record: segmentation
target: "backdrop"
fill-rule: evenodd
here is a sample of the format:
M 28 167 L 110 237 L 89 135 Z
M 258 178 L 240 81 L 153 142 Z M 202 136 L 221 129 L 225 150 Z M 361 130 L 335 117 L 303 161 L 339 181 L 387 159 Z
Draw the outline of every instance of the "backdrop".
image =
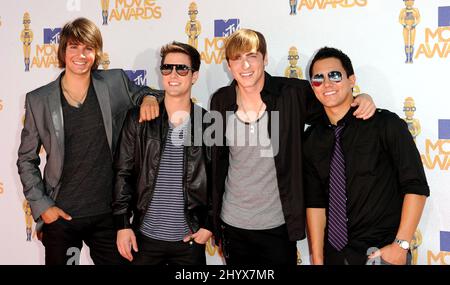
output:
M 174 40 L 187 42 L 197 47 L 202 56 L 200 79 L 193 89 L 193 94 L 199 103 L 208 108 L 209 97 L 217 88 L 230 84 L 223 48 L 224 38 L 239 28 L 251 28 L 262 32 L 267 37 L 269 61 L 267 71 L 274 75 L 304 78 L 310 58 L 317 49 L 326 45 L 340 48 L 352 58 L 357 78 L 358 92 L 370 93 L 378 107 L 389 109 L 407 120 L 422 157 L 431 192 L 413 244 L 414 262 L 418 264 L 450 264 L 450 179 L 449 175 L 450 131 L 448 61 L 450 50 L 450 0 L 420 0 L 414 1 L 388 0 L 198 0 L 194 2 L 187 0 L 23 0 L 19 1 L 5 0 L 0 2 L 0 65 L 2 69 L 0 79 L 0 223 L 0 264 L 42 264 L 44 256 L 43 245 L 35 238 L 34 227 L 23 193 L 15 164 L 24 114 L 24 101 L 26 93 L 55 79 L 61 71 L 57 66 L 56 54 L 61 26 L 66 22 L 80 16 L 89 18 L 101 28 L 104 42 L 104 59 L 100 68 L 124 68 L 135 83 L 161 88 L 158 71 L 160 46 Z M 220 252 L 208 243 L 207 256 L 209 264 L 222 264 Z M 309 254 L 306 241 L 298 242 L 300 264 L 309 264 Z M 84 249 L 82 263 L 91 263 Z M 46 154 L 41 154 L 43 165 Z

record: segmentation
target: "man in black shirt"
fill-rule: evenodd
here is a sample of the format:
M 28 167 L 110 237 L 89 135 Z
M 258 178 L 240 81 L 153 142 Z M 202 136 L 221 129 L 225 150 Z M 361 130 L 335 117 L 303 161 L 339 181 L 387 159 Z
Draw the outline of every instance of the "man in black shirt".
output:
M 113 177 L 112 160 L 119 134 L 128 109 L 142 102 L 141 119 L 151 119 L 157 116 L 158 104 L 153 96 L 143 96 L 156 93 L 147 87 L 140 87 L 131 82 L 121 69 L 103 71 L 97 70 L 102 52 L 102 39 L 100 31 L 94 23 L 85 18 L 78 18 L 64 26 L 61 32 L 58 57 L 60 67 L 65 69 L 56 80 L 27 94 L 26 99 L 26 112 L 24 126 L 22 131 L 17 164 L 25 196 L 31 207 L 33 217 L 37 221 L 36 230 L 45 247 L 45 264 L 58 264 L 77 263 L 83 240 L 90 248 L 90 254 L 95 264 L 121 264 L 121 258 L 115 246 L 116 233 L 114 228 L 111 205 Z M 40 162 L 39 153 L 42 145 L 47 153 L 44 174 L 42 178 L 39 166 Z
M 305 208 L 302 170 L 302 150 L 301 146 L 305 123 L 309 123 L 323 112 L 322 106 L 314 96 L 309 81 L 272 76 L 264 70 L 268 62 L 267 47 L 264 36 L 259 32 L 248 29 L 240 29 L 229 37 L 225 46 L 225 52 L 229 70 L 234 79 L 230 85 L 219 89 L 211 98 L 211 111 L 218 111 L 221 115 L 222 130 L 214 132 L 216 141 L 223 142 L 212 146 L 212 189 L 213 215 L 216 241 L 221 241 L 227 265 L 257 264 L 272 265 L 295 265 L 297 261 L 297 252 L 296 241 L 305 238 Z M 370 99 L 366 95 L 355 99 L 361 103 L 356 116 L 370 117 L 375 109 Z
M 309 73 L 315 95 L 323 105 L 327 116 L 319 123 L 308 129 L 303 149 L 305 160 L 305 182 L 308 230 L 311 246 L 313 264 L 365 264 L 369 259 L 375 263 L 378 256 L 383 264 L 407 264 L 409 245 L 420 219 L 429 190 L 420 157 L 412 137 L 408 130 L 406 123 L 395 114 L 385 110 L 378 110 L 370 120 L 356 120 L 351 114 L 355 111 L 351 106 L 353 101 L 352 90 L 356 81 L 350 58 L 339 50 L 325 47 L 319 50 L 311 62 Z M 373 252 L 373 248 L 380 249 Z

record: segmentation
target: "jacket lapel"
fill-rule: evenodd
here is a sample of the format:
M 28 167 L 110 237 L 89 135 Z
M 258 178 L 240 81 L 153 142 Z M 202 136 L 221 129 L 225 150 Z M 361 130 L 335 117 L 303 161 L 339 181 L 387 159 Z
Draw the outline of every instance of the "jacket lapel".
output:
M 60 81 L 62 77 L 63 72 L 58 78 L 58 79 L 54 81 L 51 90 L 51 92 L 48 97 L 48 103 L 52 122 L 54 127 L 55 133 L 57 139 L 58 145 L 61 151 L 61 159 L 64 160 L 64 132 L 63 115 L 60 90 Z
M 93 72 L 92 75 L 92 80 L 93 84 L 101 110 L 108 143 L 112 154 L 112 124 L 111 107 L 109 91 L 108 87 L 99 73 Z

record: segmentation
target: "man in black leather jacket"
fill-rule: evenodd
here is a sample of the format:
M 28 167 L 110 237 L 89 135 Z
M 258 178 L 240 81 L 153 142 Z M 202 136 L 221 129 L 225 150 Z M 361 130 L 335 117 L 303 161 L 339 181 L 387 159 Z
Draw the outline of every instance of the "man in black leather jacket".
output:
M 212 235 L 211 231 L 209 182 L 210 164 L 209 149 L 203 142 L 203 133 L 208 125 L 203 123 L 203 117 L 206 111 L 193 103 L 190 98 L 192 85 L 197 81 L 200 64 L 200 56 L 197 50 L 186 44 L 174 42 L 161 48 L 161 71 L 164 88 L 164 100 L 160 105 L 160 115 L 157 119 L 140 124 L 138 120 L 139 110 L 135 109 L 129 112 L 122 131 L 119 147 L 115 160 L 115 191 L 113 208 L 117 229 L 117 246 L 121 255 L 136 264 L 160 264 L 199 265 L 206 264 L 205 244 Z M 132 215 L 133 222 L 129 223 Z

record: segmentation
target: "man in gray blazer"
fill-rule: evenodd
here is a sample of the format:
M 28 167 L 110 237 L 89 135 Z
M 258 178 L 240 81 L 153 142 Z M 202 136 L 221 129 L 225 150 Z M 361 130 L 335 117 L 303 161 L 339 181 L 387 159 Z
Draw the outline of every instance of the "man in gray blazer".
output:
M 130 81 L 124 71 L 119 69 L 105 71 L 97 70 L 102 52 L 102 39 L 100 31 L 94 23 L 84 18 L 79 18 L 66 24 L 61 31 L 58 52 L 59 66 L 65 69 L 56 80 L 27 94 L 26 99 L 26 111 L 24 127 L 22 131 L 17 164 L 25 196 L 31 207 L 33 216 L 37 223 L 36 230 L 45 247 L 45 264 L 67 264 L 74 260 L 76 264 L 80 260 L 72 257 L 81 250 L 83 240 L 90 248 L 90 254 L 95 264 L 118 264 L 122 262 L 116 248 L 116 232 L 114 228 L 111 207 L 113 183 L 112 159 L 120 132 L 128 109 L 142 102 L 140 121 L 152 119 L 158 116 L 157 92 L 147 87 L 140 87 Z M 39 154 L 42 145 L 47 153 L 43 178 L 39 168 L 40 161 Z

